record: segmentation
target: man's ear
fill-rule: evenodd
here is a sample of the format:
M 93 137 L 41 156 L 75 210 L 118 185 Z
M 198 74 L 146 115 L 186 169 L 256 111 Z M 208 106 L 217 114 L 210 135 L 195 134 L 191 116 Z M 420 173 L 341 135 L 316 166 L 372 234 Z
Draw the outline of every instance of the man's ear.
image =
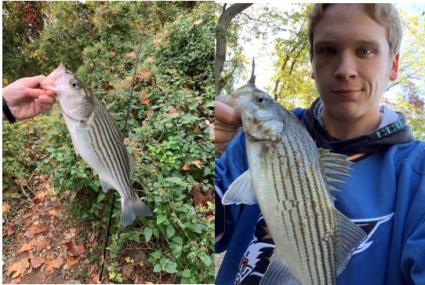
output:
M 314 80 L 316 80 L 316 78 L 314 70 L 312 70 L 311 74 L 311 78 Z
M 392 63 L 392 64 L 390 72 L 390 80 L 392 81 L 396 80 L 398 76 L 399 58 L 399 53 L 397 53 L 393 56 Z

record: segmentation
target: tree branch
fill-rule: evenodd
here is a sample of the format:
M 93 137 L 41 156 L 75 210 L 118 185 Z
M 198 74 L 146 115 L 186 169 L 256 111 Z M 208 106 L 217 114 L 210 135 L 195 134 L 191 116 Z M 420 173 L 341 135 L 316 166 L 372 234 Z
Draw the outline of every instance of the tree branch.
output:
M 214 69 L 215 81 L 216 95 L 219 95 L 223 87 L 223 83 L 220 84 L 221 80 L 221 75 L 226 57 L 227 41 L 227 30 L 233 18 L 247 8 L 253 4 L 251 3 L 238 3 L 232 5 L 227 9 L 224 10 L 218 21 L 216 32 L 216 45 L 215 64 Z

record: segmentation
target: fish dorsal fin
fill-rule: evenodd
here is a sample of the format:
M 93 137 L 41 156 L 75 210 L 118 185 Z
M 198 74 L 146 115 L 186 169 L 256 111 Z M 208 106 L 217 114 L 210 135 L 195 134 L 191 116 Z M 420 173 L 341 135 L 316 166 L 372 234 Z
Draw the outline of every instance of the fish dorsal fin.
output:
M 248 84 L 256 85 L 255 84 L 255 78 L 256 80 L 255 73 L 255 60 L 253 57 L 252 64 L 252 70 L 251 77 L 248 82 Z
M 236 179 L 233 182 L 228 188 L 224 195 L 223 194 L 222 203 L 223 205 L 238 204 L 245 204 L 250 205 L 258 203 L 257 200 L 252 183 L 251 176 L 248 169 L 241 175 Z
M 341 187 L 345 182 L 346 177 L 350 176 L 351 169 L 350 167 L 352 163 L 347 160 L 347 156 L 341 154 L 333 153 L 327 149 L 323 149 L 319 148 L 320 164 L 331 193 L 333 196 L 336 192 L 340 191 Z
M 350 260 L 352 256 L 354 251 L 358 246 L 358 245 L 364 241 L 367 236 L 367 234 L 359 227 L 348 218 L 340 212 L 334 208 L 337 217 L 336 242 L 336 256 L 337 276 L 343 271 Z

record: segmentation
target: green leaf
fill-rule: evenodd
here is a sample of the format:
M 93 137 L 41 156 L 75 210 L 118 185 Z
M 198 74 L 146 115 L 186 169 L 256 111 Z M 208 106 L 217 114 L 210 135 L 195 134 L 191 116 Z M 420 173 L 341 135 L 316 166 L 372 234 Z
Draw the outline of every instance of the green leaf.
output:
M 104 192 L 100 192 L 97 199 L 97 203 L 98 203 L 104 200 L 105 198 L 106 197 Z
M 174 236 L 175 232 L 175 230 L 173 226 L 172 225 L 168 225 L 166 233 L 167 237 L 168 238 L 172 238 L 170 237 Z
M 154 258 L 159 259 L 161 257 L 161 253 L 159 251 L 155 251 L 155 252 L 151 254 Z
M 146 242 L 149 242 L 152 236 L 153 232 L 151 228 L 147 227 L 144 228 L 144 233 L 143 233 L 145 237 Z
M 162 224 L 166 219 L 167 221 L 167 216 L 161 214 L 157 216 L 157 221 L 156 223 L 157 225 Z
M 165 270 L 166 272 L 172 274 L 172 273 L 176 273 L 177 271 L 177 264 L 173 262 L 170 262 L 166 265 Z
M 182 273 L 182 276 L 186 278 L 192 277 L 191 276 L 191 271 L 189 269 L 185 269 Z
M 205 255 L 201 255 L 200 258 L 202 262 L 203 262 L 206 267 L 209 267 L 212 263 L 211 258 Z
M 185 186 L 186 184 L 184 180 L 182 178 L 178 177 L 168 177 L 164 179 L 167 180 L 165 181 L 179 185 Z
M 161 271 L 161 265 L 160 264 L 156 264 L 153 269 L 153 272 L 157 273 Z

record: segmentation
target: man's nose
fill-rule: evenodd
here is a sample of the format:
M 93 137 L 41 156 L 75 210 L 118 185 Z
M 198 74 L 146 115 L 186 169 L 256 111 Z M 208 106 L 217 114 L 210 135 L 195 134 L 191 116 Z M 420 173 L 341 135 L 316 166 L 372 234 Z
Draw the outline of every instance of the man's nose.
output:
M 337 64 L 336 69 L 334 74 L 337 79 L 347 80 L 356 78 L 357 77 L 356 62 L 352 55 L 346 54 L 348 53 L 344 53 L 339 56 Z

